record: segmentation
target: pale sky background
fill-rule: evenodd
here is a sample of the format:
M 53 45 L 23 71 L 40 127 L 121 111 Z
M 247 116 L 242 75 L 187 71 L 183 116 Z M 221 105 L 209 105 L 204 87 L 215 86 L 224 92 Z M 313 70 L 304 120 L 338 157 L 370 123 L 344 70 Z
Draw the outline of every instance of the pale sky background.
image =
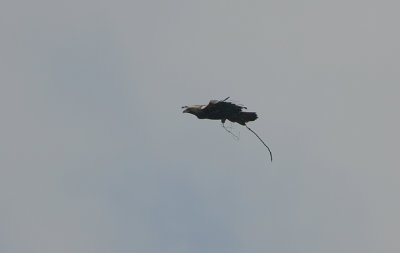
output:
M 231 253 L 248 252 L 301 253 L 319 252 L 328 253 L 400 253 L 399 145 L 400 141 L 399 97 L 400 89 L 400 3 L 396 1 L 341 0 L 331 1 L 221 1 L 217 0 L 187 1 L 97 1 L 87 0 L 55 1 L 20 1 L 2 0 L 0 4 L 0 253 L 81 253 L 131 252 L 150 253 Z M 274 155 L 274 162 L 269 164 L 267 151 L 255 137 L 243 127 L 236 126 L 234 131 L 241 134 L 238 142 L 222 129 L 218 121 L 199 120 L 192 115 L 182 114 L 181 105 L 207 103 L 211 99 L 222 99 L 228 96 L 258 113 L 260 119 L 249 124 L 270 146 Z

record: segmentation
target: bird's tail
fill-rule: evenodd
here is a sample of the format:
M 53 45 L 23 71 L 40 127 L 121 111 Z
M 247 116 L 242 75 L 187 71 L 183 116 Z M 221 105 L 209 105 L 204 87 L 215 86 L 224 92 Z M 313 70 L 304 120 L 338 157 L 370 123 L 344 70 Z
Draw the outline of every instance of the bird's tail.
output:
M 256 113 L 254 112 L 241 112 L 239 113 L 240 123 L 245 123 L 251 121 L 255 121 L 258 117 Z

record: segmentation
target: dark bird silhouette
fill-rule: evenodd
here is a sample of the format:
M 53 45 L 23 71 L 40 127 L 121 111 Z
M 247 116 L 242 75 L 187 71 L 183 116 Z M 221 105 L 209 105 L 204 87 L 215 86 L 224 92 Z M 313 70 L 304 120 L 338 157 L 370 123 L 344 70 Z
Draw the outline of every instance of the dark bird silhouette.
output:
M 221 120 L 224 128 L 229 132 L 224 126 L 225 121 L 228 120 L 234 123 L 238 123 L 244 126 L 254 134 L 263 144 L 268 150 L 272 161 L 272 154 L 270 149 L 260 137 L 250 128 L 246 124 L 247 122 L 254 121 L 258 118 L 256 112 L 243 112 L 242 110 L 247 108 L 241 105 L 238 105 L 231 102 L 226 101 L 230 98 L 228 97 L 223 100 L 212 100 L 206 105 L 195 105 L 183 106 L 182 109 L 184 109 L 183 113 L 188 113 L 192 114 L 196 116 L 200 119 Z

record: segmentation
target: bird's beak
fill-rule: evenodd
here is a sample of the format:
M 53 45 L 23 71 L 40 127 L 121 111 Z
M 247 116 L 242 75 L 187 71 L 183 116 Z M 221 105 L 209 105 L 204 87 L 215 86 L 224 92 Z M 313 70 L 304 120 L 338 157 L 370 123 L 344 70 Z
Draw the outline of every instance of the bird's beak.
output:
M 182 112 L 184 113 L 188 113 L 188 108 L 187 108 Z
M 188 110 L 187 106 L 183 106 L 180 108 L 185 109 L 183 112 L 183 113 L 187 113 L 188 111 Z

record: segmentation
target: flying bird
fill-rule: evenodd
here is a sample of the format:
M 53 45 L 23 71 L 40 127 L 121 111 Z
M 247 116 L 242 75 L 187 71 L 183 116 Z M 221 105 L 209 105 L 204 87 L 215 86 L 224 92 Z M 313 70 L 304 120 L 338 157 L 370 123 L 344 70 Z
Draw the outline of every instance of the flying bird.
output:
M 268 150 L 270 155 L 271 161 L 272 163 L 272 153 L 269 147 L 265 143 L 252 129 L 248 127 L 246 123 L 251 121 L 255 121 L 258 117 L 256 112 L 245 112 L 241 110 L 246 109 L 246 107 L 226 101 L 230 98 L 228 97 L 223 100 L 212 100 L 206 105 L 195 105 L 183 106 L 182 109 L 184 109 L 183 113 L 188 113 L 192 114 L 196 116 L 200 119 L 221 120 L 223 127 L 226 120 L 228 120 L 234 123 L 237 123 L 244 126 L 254 134 L 263 144 Z M 229 130 L 225 129 L 229 132 Z

